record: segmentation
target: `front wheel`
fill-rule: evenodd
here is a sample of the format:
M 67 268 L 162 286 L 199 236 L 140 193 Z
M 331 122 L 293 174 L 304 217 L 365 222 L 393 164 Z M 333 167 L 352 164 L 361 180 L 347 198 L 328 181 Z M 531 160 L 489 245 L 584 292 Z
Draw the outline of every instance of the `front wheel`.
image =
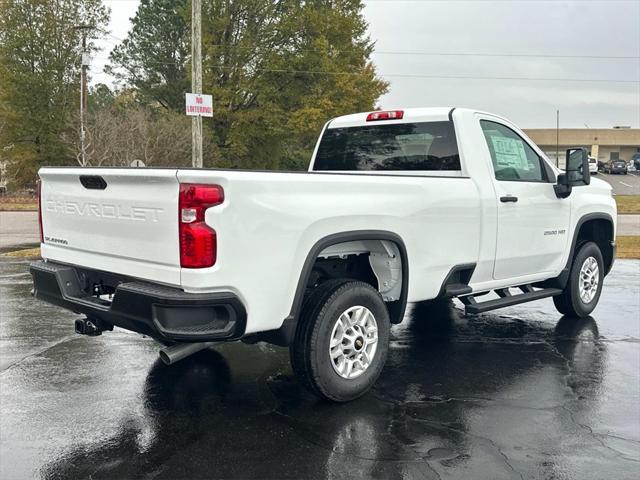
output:
M 593 311 L 597 304 L 601 294 L 604 275 L 603 258 L 600 250 L 595 242 L 587 242 L 580 247 L 575 255 L 568 281 L 562 293 L 552 298 L 559 313 L 573 317 L 586 317 Z
M 293 369 L 300 380 L 313 393 L 330 401 L 345 402 L 358 398 L 368 391 L 378 378 L 386 361 L 389 340 L 390 322 L 386 306 L 377 290 L 367 283 L 342 279 L 328 281 L 316 288 L 305 302 L 294 341 L 290 347 L 290 356 Z

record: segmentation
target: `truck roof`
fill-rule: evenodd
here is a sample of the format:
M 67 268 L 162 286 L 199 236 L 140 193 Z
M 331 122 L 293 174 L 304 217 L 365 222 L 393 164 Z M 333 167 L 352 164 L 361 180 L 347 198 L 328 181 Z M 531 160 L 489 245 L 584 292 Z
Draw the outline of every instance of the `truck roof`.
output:
M 476 113 L 482 113 L 500 117 L 500 116 L 487 112 L 483 112 L 474 109 L 455 107 L 421 107 L 419 108 L 401 108 L 385 109 L 381 111 L 403 111 L 403 116 L 402 120 L 392 119 L 394 120 L 378 120 L 374 124 L 390 124 L 435 121 L 445 121 L 449 119 L 449 115 L 452 110 Z M 372 111 L 346 115 L 334 118 L 328 122 L 327 129 L 337 128 L 371 125 L 371 122 L 367 122 L 367 117 Z

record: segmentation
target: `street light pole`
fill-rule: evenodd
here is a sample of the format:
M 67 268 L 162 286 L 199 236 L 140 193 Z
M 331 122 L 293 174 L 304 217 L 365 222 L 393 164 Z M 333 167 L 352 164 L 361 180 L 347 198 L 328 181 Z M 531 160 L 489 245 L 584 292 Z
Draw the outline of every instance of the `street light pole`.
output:
M 202 64 L 201 41 L 201 0 L 192 0 L 192 93 L 202 94 Z M 192 166 L 195 168 L 203 168 L 202 135 L 202 117 L 198 115 L 192 117 Z

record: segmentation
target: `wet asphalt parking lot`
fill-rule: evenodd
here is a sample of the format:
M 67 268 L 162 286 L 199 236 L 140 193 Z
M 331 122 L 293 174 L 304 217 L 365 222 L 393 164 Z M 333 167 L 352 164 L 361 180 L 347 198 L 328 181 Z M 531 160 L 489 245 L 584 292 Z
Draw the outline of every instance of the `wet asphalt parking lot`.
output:
M 640 194 L 640 172 L 636 171 L 632 171 L 627 174 L 607 174 L 603 172 L 599 172 L 594 178 L 598 178 L 607 181 L 612 186 L 614 195 L 636 195 Z
M 93 339 L 73 334 L 75 315 L 31 298 L 27 261 L 0 259 L 0 479 L 140 478 L 335 479 L 375 478 L 388 479 L 632 479 L 640 476 L 640 261 L 617 261 L 592 318 L 578 321 L 559 316 L 550 299 L 466 318 L 454 304 L 416 305 L 401 325 L 394 327 L 388 363 L 373 391 L 357 401 L 342 405 L 319 402 L 305 392 L 291 374 L 286 349 L 264 345 L 225 344 L 167 368 L 158 361 L 155 342 L 118 329 Z

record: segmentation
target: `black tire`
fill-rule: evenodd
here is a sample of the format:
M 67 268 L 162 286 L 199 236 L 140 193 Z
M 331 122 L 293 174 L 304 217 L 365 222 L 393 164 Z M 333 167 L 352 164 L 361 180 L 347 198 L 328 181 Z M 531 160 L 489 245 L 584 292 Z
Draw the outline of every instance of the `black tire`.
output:
M 388 350 L 390 325 L 388 310 L 378 291 L 367 283 L 344 279 L 338 279 L 325 282 L 315 289 L 304 302 L 295 337 L 290 349 L 290 357 L 293 371 L 307 389 L 319 397 L 336 402 L 345 402 L 353 400 L 365 394 L 377 380 L 385 364 Z M 344 378 L 335 371 L 329 352 L 329 347 L 334 326 L 342 313 L 355 306 L 364 306 L 373 314 L 377 327 L 378 341 L 369 366 L 356 378 Z
M 603 258 L 600 250 L 596 243 L 592 242 L 588 242 L 581 245 L 574 257 L 568 281 L 562 294 L 553 297 L 554 304 L 559 312 L 567 316 L 579 318 L 587 317 L 595 308 L 599 300 L 601 294 L 604 276 Z M 594 258 L 597 263 L 598 269 L 598 283 L 595 295 L 588 303 L 584 302 L 580 295 L 581 270 L 584 263 L 588 258 Z

